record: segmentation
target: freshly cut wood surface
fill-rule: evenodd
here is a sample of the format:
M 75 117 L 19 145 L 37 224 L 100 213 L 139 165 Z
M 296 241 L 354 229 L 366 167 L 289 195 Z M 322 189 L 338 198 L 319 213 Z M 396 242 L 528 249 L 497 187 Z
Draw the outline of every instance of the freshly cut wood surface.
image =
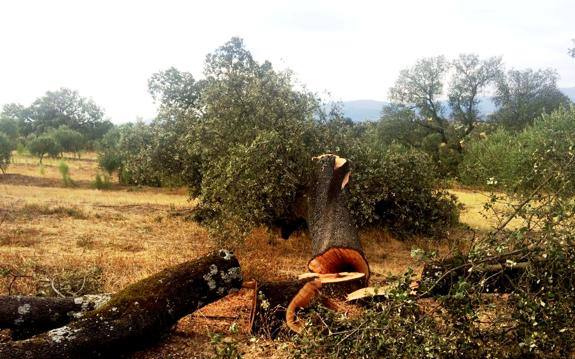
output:
M 349 272 L 331 273 L 325 274 L 309 272 L 310 273 L 305 273 L 298 276 L 298 279 L 316 278 L 320 280 L 322 284 L 343 282 L 347 281 L 354 280 L 365 277 L 365 273 L 357 272 Z

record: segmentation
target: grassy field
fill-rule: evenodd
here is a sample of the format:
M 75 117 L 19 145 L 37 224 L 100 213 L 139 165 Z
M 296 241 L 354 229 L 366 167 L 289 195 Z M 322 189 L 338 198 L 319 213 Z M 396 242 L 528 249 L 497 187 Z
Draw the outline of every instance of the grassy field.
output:
M 35 158 L 16 155 L 7 175 L 0 175 L 0 294 L 55 295 L 54 289 L 67 295 L 117 291 L 127 285 L 169 266 L 197 257 L 219 247 L 209 239 L 205 230 L 196 224 L 173 214 L 179 210 L 193 206 L 184 189 L 162 189 L 125 187 L 113 182 L 111 190 L 95 190 L 92 184 L 98 171 L 94 154 L 87 154 L 80 160 L 65 157 L 74 186 L 65 187 L 58 169 L 60 160 L 45 159 L 41 167 Z M 261 341 L 250 343 L 245 333 L 249 312 L 251 293 L 245 288 L 237 294 L 226 298 L 181 321 L 169 337 L 148 350 L 134 354 L 136 358 L 199 357 L 210 355 L 209 334 L 226 330 L 232 322 L 237 322 L 243 330 L 241 336 L 246 357 L 281 356 L 281 343 Z M 310 242 L 306 235 L 295 236 L 286 241 L 274 237 L 263 230 L 257 230 L 242 244 L 232 245 L 240 261 L 245 279 L 275 279 L 293 276 L 306 271 L 307 253 L 311 253 Z M 372 281 L 382 283 L 389 274 L 398 275 L 409 267 L 420 269 L 410 256 L 412 247 L 433 247 L 445 255 L 463 236 L 464 230 L 454 230 L 449 240 L 434 244 L 422 238 L 403 242 L 382 231 L 367 231 L 360 235 L 373 272 Z M 473 228 L 486 231 L 494 222 L 479 213 L 490 197 L 483 193 L 460 190 L 453 190 L 463 204 L 461 220 Z

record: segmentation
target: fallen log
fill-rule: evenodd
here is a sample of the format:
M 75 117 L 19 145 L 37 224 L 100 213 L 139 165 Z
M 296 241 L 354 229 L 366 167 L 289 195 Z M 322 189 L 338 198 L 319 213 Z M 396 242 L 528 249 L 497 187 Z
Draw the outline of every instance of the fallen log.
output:
M 199 259 L 187 262 L 164 270 L 152 276 L 135 283 L 114 295 L 107 303 L 98 309 L 88 313 L 76 321 L 62 327 L 51 330 L 28 339 L 0 344 L 0 358 L 70 358 L 102 356 L 109 352 L 114 354 L 141 346 L 161 336 L 173 326 L 182 317 L 226 295 L 230 292 L 241 288 L 242 279 L 237 259 L 230 251 L 220 250 Z
M 45 331 L 62 326 L 75 319 L 81 318 L 85 313 L 99 308 L 107 302 L 112 296 L 108 294 L 98 294 L 96 295 L 89 295 L 73 298 L 40 297 L 26 296 L 0 296 L 0 328 L 4 329 L 6 328 L 11 329 L 12 335 L 12 339 L 17 340 L 24 339 Z

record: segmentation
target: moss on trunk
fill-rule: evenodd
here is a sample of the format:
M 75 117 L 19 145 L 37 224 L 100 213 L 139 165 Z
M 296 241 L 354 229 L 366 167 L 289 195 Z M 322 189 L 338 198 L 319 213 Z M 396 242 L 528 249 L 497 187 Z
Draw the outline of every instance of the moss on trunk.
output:
M 242 279 L 239 264 L 235 256 L 230 251 L 220 250 L 198 259 L 169 268 L 131 285 L 114 295 L 105 305 L 70 324 L 24 340 L 0 344 L 0 358 L 72 358 L 101 356 L 105 354 L 113 354 L 145 345 L 164 334 L 182 317 L 216 300 L 241 287 Z

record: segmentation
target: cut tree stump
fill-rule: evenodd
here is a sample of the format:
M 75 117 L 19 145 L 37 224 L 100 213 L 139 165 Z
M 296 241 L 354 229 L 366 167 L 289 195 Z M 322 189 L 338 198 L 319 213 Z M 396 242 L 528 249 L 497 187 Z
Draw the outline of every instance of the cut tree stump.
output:
M 348 193 L 347 184 L 350 178 L 350 162 L 333 154 L 327 154 L 313 158 L 314 166 L 313 180 L 307 194 L 307 210 L 306 221 L 312 243 L 312 256 L 308 263 L 308 269 L 311 273 L 303 275 L 297 280 L 259 284 L 256 288 L 252 310 L 251 327 L 254 333 L 275 337 L 280 333 L 284 323 L 294 332 L 301 332 L 302 328 L 296 318 L 296 311 L 301 308 L 305 308 L 318 299 L 326 306 L 337 309 L 338 305 L 331 298 L 344 298 L 347 294 L 367 285 L 370 274 L 369 265 L 359 240 L 357 231 L 347 207 Z
M 308 196 L 308 213 L 307 218 L 312 244 L 312 256 L 308 264 L 308 269 L 313 272 L 322 274 L 344 272 L 361 272 L 365 274 L 364 285 L 368 282 L 370 273 L 368 263 L 358 237 L 357 229 L 353 223 L 347 205 L 348 190 L 346 186 L 350 176 L 350 162 L 331 153 L 313 158 L 315 180 L 312 184 Z
M 254 295 L 250 320 L 250 327 L 253 334 L 274 338 L 281 334 L 284 329 L 296 327 L 295 310 L 309 306 L 315 300 L 332 309 L 338 309 L 338 305 L 330 298 L 344 298 L 347 293 L 351 283 L 361 282 L 365 274 L 356 272 L 352 273 L 340 273 L 328 274 L 306 273 L 293 280 L 256 283 L 254 287 Z M 309 286 L 304 291 L 305 286 L 314 282 L 313 288 Z
M 304 285 L 314 278 L 304 278 L 304 279 L 270 282 L 256 283 L 254 290 L 254 295 L 250 320 L 250 326 L 252 334 L 261 335 L 270 338 L 275 338 L 285 331 L 286 317 L 286 309 L 294 297 Z
M 129 286 L 116 294 L 102 307 L 65 326 L 51 330 L 28 339 L 0 344 L 0 358 L 82 358 L 114 354 L 145 345 L 164 334 L 182 317 L 230 293 L 241 288 L 242 280 L 239 264 L 235 256 L 227 250 L 220 250 L 198 259 L 169 268 Z
M 97 309 L 107 302 L 112 296 L 108 294 L 98 294 L 96 295 L 89 295 L 73 298 L 40 297 L 26 296 L 0 296 L 0 328 L 9 328 L 12 332 L 12 338 L 15 340 L 21 340 L 42 332 L 65 325 L 71 321 L 82 317 L 87 312 Z

